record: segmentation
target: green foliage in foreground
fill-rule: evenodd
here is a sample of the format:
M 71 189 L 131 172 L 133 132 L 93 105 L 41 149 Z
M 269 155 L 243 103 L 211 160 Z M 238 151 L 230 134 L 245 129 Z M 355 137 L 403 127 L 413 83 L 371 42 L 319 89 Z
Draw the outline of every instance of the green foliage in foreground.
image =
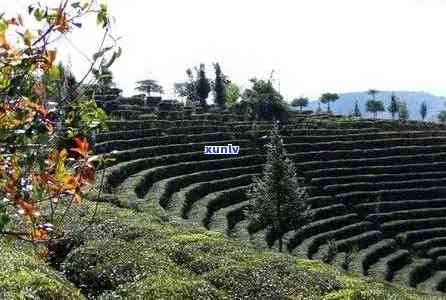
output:
M 93 299 L 423 299 L 422 295 L 381 283 L 369 282 L 316 261 L 300 260 L 292 256 L 250 247 L 228 238 L 223 233 L 205 230 L 196 225 L 173 219 L 152 202 L 135 206 L 139 211 L 119 208 L 100 203 L 95 221 L 87 231 L 84 225 L 91 217 L 79 208 L 67 220 L 69 234 L 78 244 L 65 259 L 61 266 L 61 272 Z M 26 253 L 3 249 L 0 264 L 0 299 L 82 299 L 77 290 L 57 272 Z M 94 211 L 94 204 L 87 203 L 89 212 Z M 436 299 L 430 296 L 425 299 Z
M 57 300 L 63 300 L 86 299 L 75 286 L 67 281 L 62 275 L 57 273 L 50 267 L 46 265 L 38 258 L 35 255 L 28 245 L 20 245 L 3 242 L 0 246 L 0 299 L 34 299 Z

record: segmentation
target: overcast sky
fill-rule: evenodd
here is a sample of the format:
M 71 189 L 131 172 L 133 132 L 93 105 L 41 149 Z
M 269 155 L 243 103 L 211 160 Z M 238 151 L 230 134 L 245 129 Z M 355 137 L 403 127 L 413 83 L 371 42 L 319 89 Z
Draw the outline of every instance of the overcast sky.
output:
M 244 87 L 249 87 L 248 80 L 253 77 L 266 78 L 275 69 L 276 85 L 288 100 L 301 95 L 316 97 L 323 92 L 339 92 L 360 91 L 372 88 L 380 90 L 422 90 L 441 95 L 446 94 L 446 1 L 442 0 L 259 0 L 162 0 L 140 1 L 108 0 L 109 8 L 116 19 L 115 35 L 122 36 L 123 55 L 112 68 L 119 87 L 124 89 L 126 95 L 134 94 L 134 81 L 149 78 L 159 80 L 168 92 L 167 97 L 171 97 L 172 83 L 186 80 L 185 69 L 203 62 L 207 64 L 208 73 L 213 76 L 212 62 L 219 62 L 224 72 L 232 80 Z M 99 36 L 90 26 L 69 38 L 79 50 L 90 55 L 94 52 Z M 71 46 L 66 45 L 72 49 L 71 59 L 74 71 L 79 75 L 87 69 L 87 61 Z M 12 7 L 11 0 L 0 0 Z M 27 0 L 16 0 L 23 7 Z

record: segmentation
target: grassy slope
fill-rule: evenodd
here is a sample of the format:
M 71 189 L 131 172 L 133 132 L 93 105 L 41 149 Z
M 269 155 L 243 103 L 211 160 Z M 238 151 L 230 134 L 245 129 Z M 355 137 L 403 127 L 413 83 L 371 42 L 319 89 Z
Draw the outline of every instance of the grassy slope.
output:
M 94 208 L 94 204 L 87 204 L 87 210 L 77 210 L 67 221 L 69 234 L 75 238 L 77 245 L 61 265 L 60 272 L 55 271 L 32 256 L 31 252 L 3 243 L 0 261 L 0 299 L 83 299 L 78 290 L 73 287 L 72 282 L 82 289 L 83 293 L 97 299 L 307 299 L 423 299 L 422 295 L 411 291 L 394 287 L 387 284 L 373 282 L 345 273 L 316 261 L 299 260 L 291 256 L 249 247 L 226 237 L 223 233 L 204 230 L 198 226 L 170 217 L 161 208 L 149 202 L 132 209 L 117 208 L 107 204 L 100 204 L 95 221 L 86 231 L 85 226 Z M 62 272 L 69 281 L 63 279 Z M 425 299 L 435 299 L 432 295 Z

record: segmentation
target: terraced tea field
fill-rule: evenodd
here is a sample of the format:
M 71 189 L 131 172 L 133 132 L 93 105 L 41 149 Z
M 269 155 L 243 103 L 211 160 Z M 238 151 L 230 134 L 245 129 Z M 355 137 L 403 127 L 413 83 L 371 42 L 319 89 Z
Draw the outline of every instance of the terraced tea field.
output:
M 410 122 L 403 125 L 381 120 L 349 120 L 333 116 L 292 114 L 281 130 L 286 148 L 308 190 L 314 218 L 301 229 L 289 231 L 285 236 L 287 249 L 297 256 L 315 259 L 329 258 L 329 262 L 359 273 L 427 291 L 446 291 L 446 130 L 439 125 Z M 253 123 L 238 115 L 222 114 L 197 114 L 190 111 L 178 111 L 168 104 L 160 112 L 141 103 L 114 102 L 113 114 L 123 119 L 109 121 L 109 131 L 96 135 L 96 154 L 112 153 L 115 160 L 109 163 L 105 169 L 103 201 L 112 201 L 118 205 L 131 206 L 144 201 L 157 201 L 165 210 L 184 219 L 200 223 L 208 229 L 223 230 L 229 235 L 248 240 L 252 238 L 274 247 L 276 238 L 261 228 L 253 228 L 248 225 L 244 212 L 247 202 L 245 191 L 252 183 L 252 177 L 261 174 L 265 155 L 257 137 L 267 134 L 273 124 L 266 122 Z M 228 145 L 241 146 L 239 155 L 203 155 L 204 146 Z M 329 256 L 329 241 L 337 247 L 337 253 L 333 258 Z

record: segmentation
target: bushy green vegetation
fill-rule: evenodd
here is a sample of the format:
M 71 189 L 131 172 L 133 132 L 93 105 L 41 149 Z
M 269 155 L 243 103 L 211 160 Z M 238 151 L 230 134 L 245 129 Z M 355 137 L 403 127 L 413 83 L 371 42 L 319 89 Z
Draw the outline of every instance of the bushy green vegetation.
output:
M 44 263 L 36 254 L 33 248 L 22 243 L 3 241 L 0 244 L 0 299 L 30 299 L 57 300 L 86 299 L 73 284 L 69 282 L 60 274 Z
M 422 295 L 409 292 L 379 283 L 368 282 L 315 261 L 299 260 L 291 256 L 253 248 L 227 238 L 222 232 L 202 230 L 199 226 L 171 217 L 151 202 L 144 205 L 142 212 L 117 208 L 107 204 L 99 204 L 96 217 L 88 230 L 84 230 L 84 224 L 91 217 L 82 210 L 77 208 L 69 220 L 68 236 L 74 240 L 76 245 L 61 264 L 60 271 L 87 295 L 99 299 L 235 299 L 250 298 L 273 299 L 421 299 Z M 3 295 L 13 295 L 18 299 L 34 295 L 34 299 L 83 299 L 82 295 L 69 282 L 29 254 L 13 255 L 8 248 L 3 248 L 1 275 L 5 276 L 0 284 Z M 94 203 L 85 203 L 89 211 L 96 210 Z M 37 270 L 47 270 L 44 272 L 33 272 Z M 22 288 L 29 285 L 29 289 Z

